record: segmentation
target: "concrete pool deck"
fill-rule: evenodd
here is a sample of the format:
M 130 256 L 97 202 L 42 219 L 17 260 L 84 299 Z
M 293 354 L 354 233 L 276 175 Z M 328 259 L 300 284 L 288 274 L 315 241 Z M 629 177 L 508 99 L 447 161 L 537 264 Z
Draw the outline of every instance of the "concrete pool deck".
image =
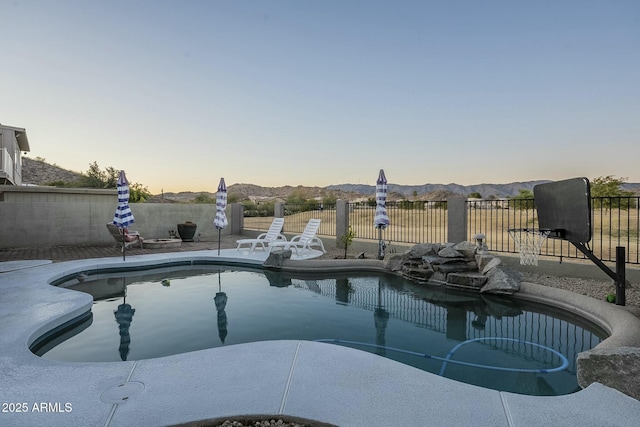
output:
M 491 390 L 449 380 L 373 354 L 330 344 L 304 341 L 273 341 L 236 345 L 147 360 L 107 363 L 77 363 L 50 361 L 34 355 L 28 349 L 30 343 L 45 332 L 90 310 L 92 301 L 89 295 L 47 285 L 54 279 L 94 269 L 152 265 L 189 260 L 214 260 L 261 264 L 267 256 L 262 252 L 240 254 L 234 249 L 223 249 L 218 257 L 217 250 L 131 255 L 123 262 L 121 257 L 94 258 L 55 263 L 14 261 L 0 264 L 0 364 L 2 368 L 0 379 L 0 425 L 25 426 L 40 424 L 51 426 L 87 425 L 100 426 L 149 426 L 170 425 L 205 419 L 251 414 L 289 415 L 344 426 L 428 425 L 449 426 L 472 425 L 501 426 L 557 425 L 566 426 L 626 426 L 635 424 L 640 418 L 640 402 L 616 390 L 596 383 L 577 393 L 556 397 L 535 397 Z M 625 311 L 606 304 L 613 333 L 610 345 L 638 345 L 628 328 L 637 334 L 637 319 Z M 539 289 L 544 287 L 526 285 L 524 298 L 540 301 L 551 298 L 560 305 L 565 291 Z M 574 294 L 565 304 L 585 306 L 584 313 L 599 312 L 604 303 Z M 302 268 L 322 267 L 317 260 L 297 263 Z

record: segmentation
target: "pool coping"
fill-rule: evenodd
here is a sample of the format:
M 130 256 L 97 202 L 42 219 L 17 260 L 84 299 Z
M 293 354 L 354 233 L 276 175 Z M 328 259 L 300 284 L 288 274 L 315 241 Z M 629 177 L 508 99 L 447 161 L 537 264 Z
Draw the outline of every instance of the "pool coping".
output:
M 38 335 L 87 311 L 92 305 L 91 296 L 47 285 L 50 281 L 71 274 L 109 267 L 134 267 L 186 261 L 211 261 L 261 265 L 266 257 L 264 253 L 240 254 L 234 249 L 226 249 L 218 257 L 217 250 L 132 256 L 123 261 L 119 257 L 60 262 L 0 273 L 0 334 L 3 338 L 0 353 L 4 374 L 0 378 L 0 394 L 3 403 L 26 403 L 26 412 L 0 412 L 0 425 L 33 425 L 40 422 L 56 425 L 166 425 L 227 416 L 258 414 L 284 414 L 339 425 L 357 425 L 424 424 L 425 420 L 434 425 L 488 425 L 521 426 L 541 423 L 566 426 L 627 425 L 640 417 L 640 402 L 614 389 L 595 383 L 574 394 L 555 397 L 526 396 L 486 389 L 443 378 L 373 354 L 335 345 L 303 341 L 268 341 L 224 347 L 141 361 L 91 363 L 50 361 L 33 355 L 27 348 Z M 640 320 L 619 307 L 559 289 L 524 283 L 518 298 L 559 306 L 594 321 L 613 334 L 598 346 L 640 346 Z M 300 261 L 286 260 L 282 270 L 319 271 L 332 266 L 339 270 L 385 271 L 378 260 L 326 260 Z M 121 401 L 109 400 L 110 390 L 125 391 Z

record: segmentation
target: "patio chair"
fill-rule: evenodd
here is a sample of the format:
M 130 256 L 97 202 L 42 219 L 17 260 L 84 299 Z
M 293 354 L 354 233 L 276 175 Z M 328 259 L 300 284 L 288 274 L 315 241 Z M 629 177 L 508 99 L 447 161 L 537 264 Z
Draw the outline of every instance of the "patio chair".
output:
M 126 236 L 133 237 L 133 240 L 129 241 L 125 241 L 125 236 L 122 229 L 121 229 L 114 224 L 110 223 L 106 225 L 110 233 L 116 241 L 115 249 L 122 249 L 124 244 L 124 248 L 128 247 L 139 242 L 140 248 L 143 248 L 143 240 L 138 231 L 128 231 Z
M 300 248 L 304 254 L 304 252 L 311 249 L 312 246 L 318 246 L 324 254 L 326 252 L 322 240 L 316 236 L 321 222 L 321 219 L 310 219 L 305 228 L 302 234 L 294 236 L 291 240 L 282 242 L 278 241 L 269 244 L 270 251 L 274 248 L 294 249 L 297 255 L 300 255 L 299 250 Z
M 287 240 L 285 236 L 281 234 L 282 229 L 284 225 L 284 218 L 274 218 L 267 232 L 259 235 L 253 239 L 245 239 L 237 240 L 237 250 L 240 250 L 242 246 L 250 245 L 250 253 L 254 251 L 257 245 L 261 246 L 263 250 L 266 250 L 268 244 L 277 241 L 285 241 Z

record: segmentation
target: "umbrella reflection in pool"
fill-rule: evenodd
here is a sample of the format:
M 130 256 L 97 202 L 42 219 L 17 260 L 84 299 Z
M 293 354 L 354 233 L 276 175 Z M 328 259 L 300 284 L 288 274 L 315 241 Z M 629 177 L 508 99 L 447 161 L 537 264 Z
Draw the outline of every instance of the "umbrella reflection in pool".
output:
M 376 332 L 376 345 L 378 346 L 376 349 L 376 354 L 383 356 L 387 355 L 385 349 L 386 347 L 386 331 L 387 325 L 389 318 L 389 313 L 384 307 L 381 296 L 381 284 L 378 280 L 378 294 L 377 305 L 374 311 L 374 321 Z
M 221 273 L 218 269 L 219 285 L 219 292 L 217 292 L 214 298 L 214 302 L 216 307 L 217 313 L 217 323 L 219 334 L 220 339 L 223 345 L 228 332 L 227 329 L 227 316 L 225 311 L 227 300 L 228 299 L 226 293 L 222 292 L 221 287 Z
M 120 343 L 119 350 L 120 356 L 122 361 L 126 361 L 130 350 L 129 345 L 130 347 L 131 338 L 129 333 L 129 329 L 131 325 L 135 311 L 130 304 L 126 304 L 126 291 L 127 289 L 124 277 L 122 278 L 123 284 L 123 290 L 124 294 L 123 303 L 118 306 L 117 310 L 114 311 L 115 319 L 119 326 Z

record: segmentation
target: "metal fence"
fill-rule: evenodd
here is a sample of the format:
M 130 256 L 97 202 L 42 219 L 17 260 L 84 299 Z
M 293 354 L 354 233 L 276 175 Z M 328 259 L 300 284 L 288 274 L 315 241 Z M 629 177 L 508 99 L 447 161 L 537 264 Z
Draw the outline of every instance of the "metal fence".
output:
M 640 197 L 594 197 L 592 201 L 591 223 L 592 227 L 592 237 L 589 246 L 595 256 L 604 261 L 615 261 L 616 246 L 626 247 L 626 263 L 640 264 L 640 213 L 638 209 Z M 467 201 L 468 223 L 467 234 L 468 240 L 473 241 L 476 234 L 480 233 L 485 235 L 485 242 L 491 251 L 514 253 L 518 252 L 515 244 L 508 234 L 510 228 L 538 228 L 537 212 L 535 208 L 533 199 L 511 199 L 507 203 L 497 204 L 487 200 Z M 547 239 L 540 252 L 544 256 L 586 259 L 585 255 L 567 241 L 555 239 Z
M 386 209 L 391 223 L 382 233 L 383 239 L 388 242 L 415 243 L 430 242 L 447 242 L 447 202 L 422 202 L 400 201 L 402 202 L 387 202 Z M 378 240 L 379 232 L 374 226 L 375 206 L 358 203 L 349 203 L 349 224 L 352 228 L 357 238 Z
M 616 246 L 626 247 L 626 264 L 640 264 L 640 196 L 628 197 L 602 197 L 592 198 L 592 238 L 589 245 L 595 256 L 604 261 L 615 261 Z M 506 200 L 467 200 L 466 206 L 467 224 L 466 235 L 468 241 L 474 241 L 474 236 L 480 233 L 485 235 L 485 243 L 493 252 L 518 253 L 516 246 L 507 230 L 514 228 L 538 228 L 537 213 L 533 199 L 511 199 Z M 386 208 L 391 223 L 382 233 L 382 238 L 389 243 L 439 243 L 448 241 L 449 208 L 446 201 L 416 202 L 387 202 Z M 302 232 L 310 218 L 322 219 L 319 236 L 336 236 L 336 224 L 337 214 L 335 205 L 297 205 L 285 204 L 285 232 L 298 234 Z M 374 226 L 375 207 L 367 203 L 347 203 L 350 226 L 358 239 L 378 240 L 378 231 Z M 541 249 L 541 256 L 562 257 L 584 259 L 585 255 L 565 240 L 548 239 Z M 274 219 L 270 217 L 244 217 L 245 228 L 266 231 Z

